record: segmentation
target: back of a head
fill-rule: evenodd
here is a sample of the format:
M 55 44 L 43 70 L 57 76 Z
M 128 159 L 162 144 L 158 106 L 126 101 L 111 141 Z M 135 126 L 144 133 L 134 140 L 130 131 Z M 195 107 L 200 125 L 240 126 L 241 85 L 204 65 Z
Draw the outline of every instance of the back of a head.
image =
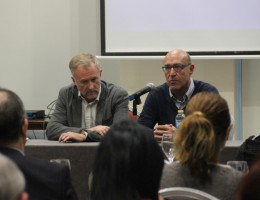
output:
M 0 199 L 3 200 L 18 200 L 20 196 L 21 196 L 25 189 L 25 181 L 24 177 L 22 173 L 15 164 L 15 163 L 5 156 L 1 154 L 0 155 Z
M 208 164 L 214 160 L 215 156 L 215 136 L 212 124 L 201 112 L 195 110 L 195 112 L 187 116 L 182 122 L 178 128 L 178 131 L 174 141 L 174 149 L 175 159 L 185 166 L 187 166 L 192 176 L 196 176 L 198 178 L 203 182 L 207 181 L 208 177 L 208 173 L 210 169 Z
M 231 122 L 229 109 L 226 100 L 219 95 L 211 92 L 201 92 L 192 97 L 190 101 L 188 103 L 185 110 L 185 115 L 187 116 L 191 114 L 196 111 L 198 111 L 202 112 L 205 116 L 212 124 L 214 129 L 215 135 L 215 139 L 216 151 L 219 151 L 221 147 L 225 141 L 226 136 L 226 132 Z
M 102 140 L 97 152 L 93 170 L 93 177 L 91 193 L 91 199 L 94 200 L 100 199 L 109 200 L 125 199 L 126 200 L 136 200 L 141 198 L 146 198 L 157 199 L 160 180 L 164 163 L 163 159 L 164 159 L 162 151 L 158 144 L 154 139 L 152 131 L 132 121 L 122 121 L 113 125 Z
M 19 133 L 20 135 L 22 131 L 22 127 L 24 123 L 24 119 L 25 115 L 22 101 L 21 100 L 15 93 L 11 91 L 6 89 L 0 88 L 0 143 L 3 144 L 7 144 L 16 141 L 19 137 Z
M 187 166 L 191 174 L 198 177 L 204 183 L 209 180 L 210 176 L 211 167 L 210 163 L 217 163 L 220 151 L 225 142 L 226 136 L 227 131 L 230 124 L 230 116 L 228 106 L 226 101 L 220 95 L 213 93 L 205 92 L 201 92 L 192 97 L 188 103 L 186 107 L 185 112 L 186 117 L 179 127 L 177 135 L 175 139 L 175 148 L 174 146 L 175 154 L 175 158 L 183 164 Z

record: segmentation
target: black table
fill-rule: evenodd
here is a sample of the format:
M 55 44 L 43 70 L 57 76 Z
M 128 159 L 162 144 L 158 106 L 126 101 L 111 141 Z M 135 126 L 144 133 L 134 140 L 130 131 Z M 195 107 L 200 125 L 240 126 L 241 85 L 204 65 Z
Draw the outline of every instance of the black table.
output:
M 57 141 L 39 140 L 28 140 L 25 147 L 25 151 L 26 155 L 34 156 L 40 158 L 48 160 L 56 158 L 65 158 L 70 160 L 71 164 L 71 174 L 72 182 L 74 186 L 80 200 L 85 200 L 89 199 L 88 177 L 90 172 L 91 172 L 97 148 L 100 143 L 88 143 L 84 142 L 80 143 L 58 143 Z M 235 157 L 239 147 L 242 143 L 242 141 L 227 141 L 226 145 L 221 153 L 220 158 L 220 163 L 226 164 L 227 160 L 233 160 Z
M 92 169 L 93 164 L 96 151 L 99 143 L 58 143 L 57 141 L 39 140 L 28 140 L 25 147 L 25 154 L 28 155 L 48 160 L 58 158 L 65 158 L 70 160 L 71 164 L 71 174 L 72 182 L 80 200 L 85 200 L 89 199 L 88 176 Z

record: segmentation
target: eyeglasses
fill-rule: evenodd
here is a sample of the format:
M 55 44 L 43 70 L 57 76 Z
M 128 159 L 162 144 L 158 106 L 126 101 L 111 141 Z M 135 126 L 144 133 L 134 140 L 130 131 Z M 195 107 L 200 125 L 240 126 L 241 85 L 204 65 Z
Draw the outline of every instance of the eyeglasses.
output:
M 162 67 L 162 70 L 165 72 L 170 72 L 172 68 L 177 72 L 179 72 L 185 68 L 186 67 L 192 64 L 189 63 L 187 64 L 174 64 L 173 66 L 167 65 Z

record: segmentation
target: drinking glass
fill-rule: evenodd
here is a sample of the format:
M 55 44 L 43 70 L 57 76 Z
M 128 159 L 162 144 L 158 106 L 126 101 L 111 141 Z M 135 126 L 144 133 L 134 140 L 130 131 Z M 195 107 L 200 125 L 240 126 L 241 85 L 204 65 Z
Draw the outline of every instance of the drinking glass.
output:
M 173 150 L 173 143 L 174 135 L 172 134 L 163 134 L 162 138 L 162 142 L 161 143 L 162 149 L 168 160 L 167 159 L 167 163 L 172 163 L 174 159 Z
M 247 173 L 249 169 L 246 161 L 228 161 L 227 164 L 228 165 L 238 170 L 239 171 L 243 171 L 241 172 Z
M 70 160 L 69 159 L 65 159 L 61 158 L 59 159 L 51 159 L 50 162 L 56 162 L 54 163 L 64 164 L 68 166 L 71 171 L 71 167 Z

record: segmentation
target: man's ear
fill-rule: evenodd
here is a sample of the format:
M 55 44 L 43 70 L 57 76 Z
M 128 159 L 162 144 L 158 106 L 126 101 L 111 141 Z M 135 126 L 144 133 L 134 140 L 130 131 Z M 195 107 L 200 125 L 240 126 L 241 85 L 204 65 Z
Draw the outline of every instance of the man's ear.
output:
M 24 120 L 24 123 L 22 127 L 22 134 L 25 139 L 27 137 L 28 123 L 29 125 L 28 120 L 26 117 Z
M 74 77 L 72 76 L 71 75 L 72 82 L 73 80 L 74 85 L 76 85 L 76 81 Z
M 195 67 L 194 64 L 191 64 L 189 68 L 190 70 L 190 75 L 192 75 L 194 71 Z

